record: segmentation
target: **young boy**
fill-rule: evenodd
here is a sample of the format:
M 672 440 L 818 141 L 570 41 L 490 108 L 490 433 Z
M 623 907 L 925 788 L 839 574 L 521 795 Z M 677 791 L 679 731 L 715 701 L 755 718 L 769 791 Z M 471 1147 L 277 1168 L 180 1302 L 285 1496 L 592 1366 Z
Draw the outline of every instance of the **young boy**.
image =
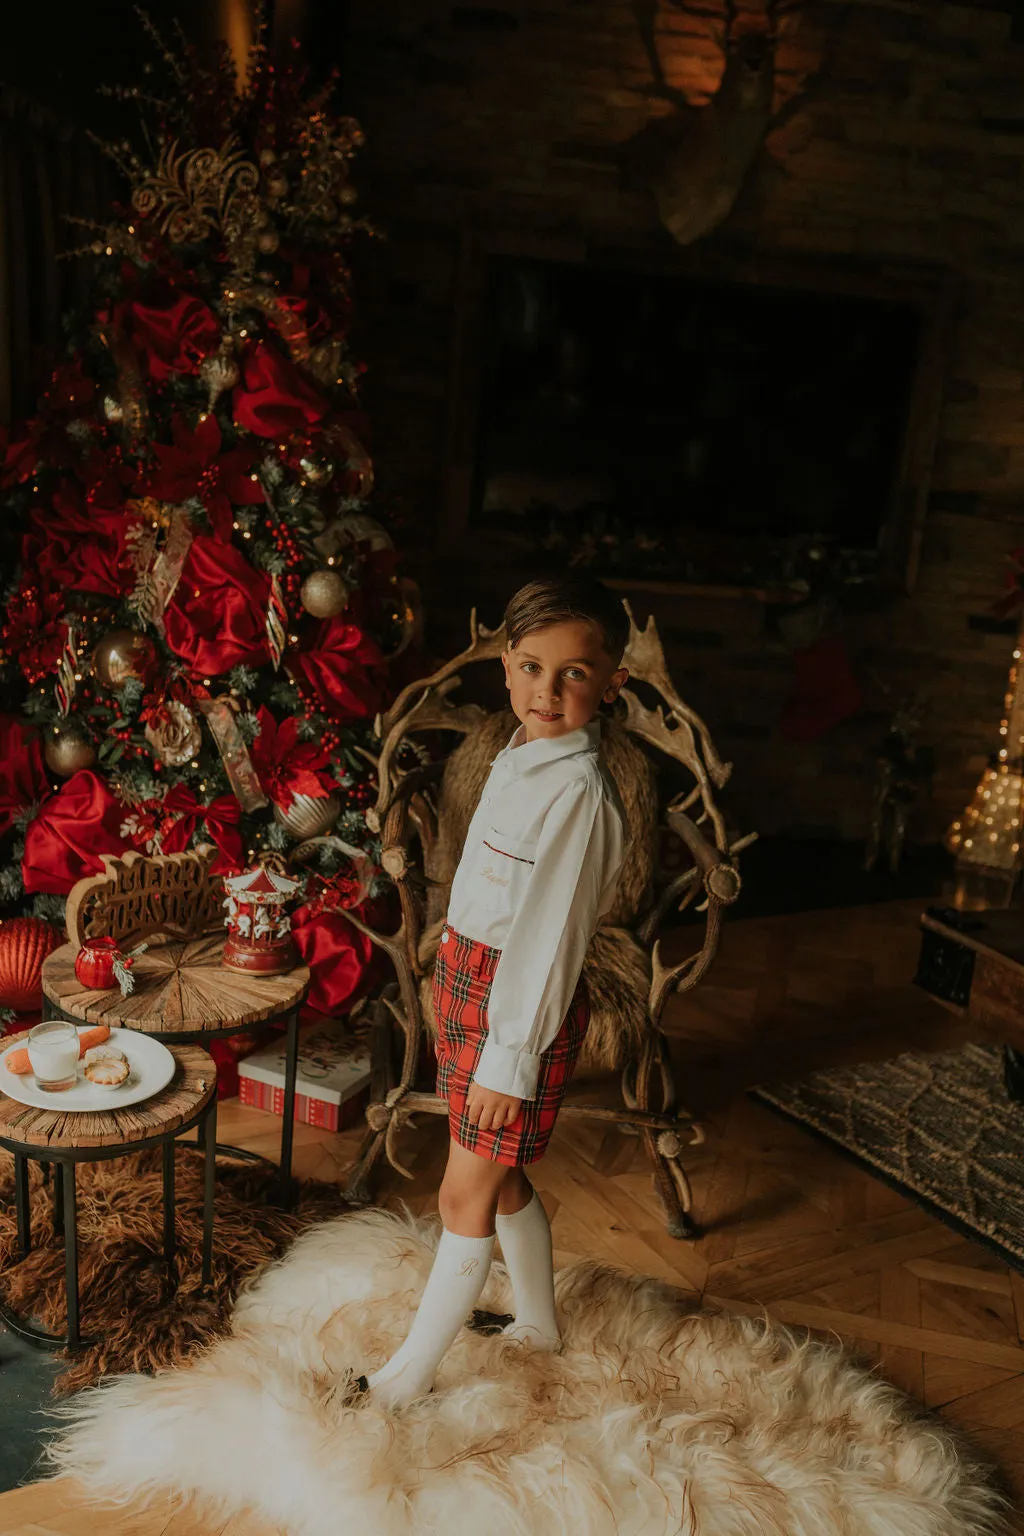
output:
M 393 1410 L 430 1390 L 438 1365 L 482 1293 L 497 1235 L 510 1277 L 516 1315 L 503 1334 L 536 1347 L 554 1349 L 560 1344 L 554 1301 L 551 1234 L 543 1205 L 523 1170 L 544 1153 L 589 1022 L 589 1005 L 580 974 L 589 939 L 611 903 L 623 855 L 624 817 L 617 792 L 599 759 L 599 705 L 614 700 L 629 675 L 620 664 L 630 629 L 624 609 L 606 587 L 579 576 L 531 583 L 515 594 L 506 611 L 507 648 L 502 657 L 511 705 L 521 724 L 495 761 L 469 828 L 440 942 L 433 989 L 438 1028 L 438 1091 L 448 1100 L 451 1148 L 438 1202 L 443 1225 L 436 1258 L 410 1332 L 397 1353 L 366 1383 L 374 1400 Z

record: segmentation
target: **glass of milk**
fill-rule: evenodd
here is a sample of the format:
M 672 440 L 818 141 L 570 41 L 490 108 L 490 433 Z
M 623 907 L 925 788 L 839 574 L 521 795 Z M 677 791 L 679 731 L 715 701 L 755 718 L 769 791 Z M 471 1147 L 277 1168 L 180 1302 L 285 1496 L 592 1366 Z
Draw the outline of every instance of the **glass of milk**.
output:
M 79 1038 L 76 1025 L 64 1020 L 53 1020 L 39 1024 L 29 1031 L 27 1047 L 30 1065 L 38 1087 L 46 1091 L 60 1092 L 72 1088 L 76 1083 L 79 1058 Z

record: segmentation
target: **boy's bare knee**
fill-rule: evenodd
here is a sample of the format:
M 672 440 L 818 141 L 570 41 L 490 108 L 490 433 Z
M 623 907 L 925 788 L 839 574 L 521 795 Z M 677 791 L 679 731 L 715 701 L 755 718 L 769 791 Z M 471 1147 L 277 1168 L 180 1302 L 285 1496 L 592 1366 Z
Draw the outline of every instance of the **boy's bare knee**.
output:
M 474 1188 L 463 1183 L 445 1178 L 439 1191 L 438 1208 L 442 1221 L 449 1230 L 461 1231 L 490 1224 L 493 1231 L 493 1218 L 497 1208 L 497 1192 L 487 1187 Z

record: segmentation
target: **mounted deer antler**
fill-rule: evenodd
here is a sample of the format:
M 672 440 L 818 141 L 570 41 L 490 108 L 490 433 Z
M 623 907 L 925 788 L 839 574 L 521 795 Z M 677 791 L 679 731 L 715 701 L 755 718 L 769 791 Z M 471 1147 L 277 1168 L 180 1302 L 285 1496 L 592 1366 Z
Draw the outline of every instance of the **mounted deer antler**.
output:
M 777 74 L 776 62 L 781 18 L 803 8 L 802 0 L 764 0 L 761 25 L 737 27 L 739 11 L 734 0 L 723 0 L 718 41 L 725 59 L 720 81 L 708 104 L 695 108 L 684 92 L 668 83 L 660 56 L 656 32 L 661 0 L 633 0 L 633 10 L 654 77 L 647 93 L 672 103 L 675 112 L 652 121 L 624 145 L 624 161 L 634 178 L 654 194 L 663 223 L 679 244 L 689 244 L 715 229 L 730 213 L 769 131 L 794 112 L 803 90 L 789 99 L 778 114 L 774 109 Z M 671 0 L 677 9 L 702 19 L 719 14 L 716 10 L 688 6 L 681 0 Z

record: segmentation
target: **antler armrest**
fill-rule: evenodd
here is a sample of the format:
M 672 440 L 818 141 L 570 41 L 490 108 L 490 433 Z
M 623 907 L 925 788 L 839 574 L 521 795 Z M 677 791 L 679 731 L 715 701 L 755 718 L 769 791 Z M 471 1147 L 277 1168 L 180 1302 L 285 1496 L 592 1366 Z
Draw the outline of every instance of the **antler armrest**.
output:
M 666 816 L 669 827 L 684 841 L 700 873 L 707 895 L 724 905 L 731 905 L 738 897 L 741 887 L 740 876 L 731 861 L 729 854 L 719 849 L 708 840 L 689 816 L 677 809 L 670 809 Z
M 440 779 L 446 765 L 446 759 L 441 759 L 405 773 L 392 787 L 388 806 L 383 816 L 377 806 L 369 807 L 365 813 L 365 820 L 371 832 L 378 834 L 386 824 L 387 818 L 398 802 L 407 803 L 415 795 Z

